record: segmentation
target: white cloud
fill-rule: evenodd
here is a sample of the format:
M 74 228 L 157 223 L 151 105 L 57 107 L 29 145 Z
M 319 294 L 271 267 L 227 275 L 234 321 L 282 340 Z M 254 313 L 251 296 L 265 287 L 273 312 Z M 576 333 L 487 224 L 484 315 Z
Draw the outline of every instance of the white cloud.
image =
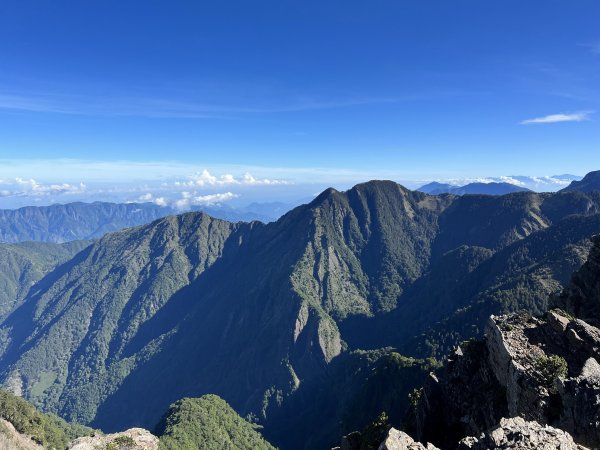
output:
M 138 201 L 145 202 L 149 202 L 153 200 L 153 196 L 150 192 L 146 194 L 141 195 L 138 197 Z
M 165 207 L 168 203 L 165 197 L 158 197 L 153 200 L 153 201 L 156 205 Z
M 562 179 L 554 177 L 548 176 L 545 176 L 541 177 L 531 177 L 531 180 L 538 185 L 543 185 L 550 184 L 548 185 L 566 186 L 570 184 L 572 180 L 570 179 Z
M 190 177 L 191 179 L 187 185 L 192 185 L 201 187 L 206 186 L 216 186 L 232 184 L 238 184 L 237 180 L 230 174 L 225 174 L 218 177 L 211 174 L 208 170 L 205 169 L 201 172 L 196 174 Z
M 173 203 L 173 207 L 179 210 L 185 210 L 189 209 L 193 206 L 203 205 L 204 206 L 208 206 L 223 203 L 238 197 L 238 195 L 230 192 L 202 195 L 198 196 L 194 193 L 192 193 L 185 191 L 181 193 L 181 198 Z
M 526 185 L 524 182 L 509 176 L 500 176 L 499 179 L 500 182 L 512 184 L 518 186 L 524 187 Z
M 483 177 L 476 177 L 474 178 L 465 178 L 443 179 L 438 179 L 434 181 L 448 184 L 459 187 L 467 184 L 476 183 L 482 183 L 487 184 L 492 183 L 497 181 L 493 178 Z
M 4 197 L 15 196 L 28 196 L 35 197 L 68 194 L 80 194 L 86 191 L 86 185 L 83 183 L 76 184 L 64 183 L 43 184 L 38 182 L 32 178 L 27 178 L 17 177 L 13 180 L 2 180 L 0 184 L 9 189 L 2 189 L 2 194 L 0 195 Z
M 230 200 L 239 196 L 230 192 L 225 192 L 227 193 L 222 193 L 205 195 L 201 196 L 193 197 L 194 204 L 213 204 L 222 202 Z
M 523 125 L 534 124 L 546 124 L 550 123 L 571 122 L 580 122 L 585 121 L 590 119 L 591 114 L 593 114 L 593 111 L 578 111 L 580 112 L 553 114 L 549 115 L 525 120 L 519 123 Z
M 253 177 L 250 173 L 245 173 L 243 179 L 243 184 L 248 185 L 284 185 L 289 184 L 284 180 L 277 180 L 265 178 L 261 179 L 257 179 Z
M 140 195 L 137 199 L 138 202 L 151 202 L 159 206 L 167 206 L 168 202 L 166 198 L 164 197 L 156 197 L 151 193 L 145 193 L 147 194 Z
M 289 184 L 286 180 L 282 180 L 265 178 L 256 178 L 247 171 L 242 177 L 238 178 L 229 173 L 218 176 L 213 175 L 207 170 L 205 169 L 189 177 L 189 181 L 176 181 L 174 186 L 185 187 L 210 187 L 232 185 L 259 185 L 263 186 L 274 185 L 284 185 Z

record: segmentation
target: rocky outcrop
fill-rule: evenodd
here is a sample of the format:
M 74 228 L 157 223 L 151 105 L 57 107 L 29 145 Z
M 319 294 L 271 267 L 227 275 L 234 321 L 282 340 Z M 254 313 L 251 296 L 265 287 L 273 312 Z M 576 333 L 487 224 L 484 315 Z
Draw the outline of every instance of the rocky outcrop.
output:
M 567 450 L 584 450 L 585 448 L 575 443 L 569 434 L 561 430 L 549 426 L 545 426 L 533 421 L 528 422 L 519 416 L 514 418 L 503 418 L 499 426 L 477 438 L 473 437 L 469 437 L 464 439 L 459 443 L 458 450 L 519 449 Z
M 133 428 L 122 432 L 116 433 L 102 436 L 102 435 L 78 438 L 69 445 L 69 450 L 133 450 L 158 450 L 159 439 L 148 431 L 140 428 Z
M 383 440 L 379 446 L 374 447 L 372 441 L 371 443 L 359 432 L 353 432 L 343 437 L 339 447 L 335 447 L 331 450 L 360 450 L 377 448 L 379 450 L 439 450 L 438 448 L 429 443 L 423 444 L 412 439 L 409 435 L 404 432 L 388 426 L 384 434 Z
M 600 365 L 596 360 L 600 342 L 600 330 L 584 321 L 570 317 L 567 313 L 555 310 L 538 319 L 525 313 L 489 318 L 485 341 L 465 343 L 450 359 L 444 371 L 437 376 L 432 374 L 424 388 L 413 415 L 415 436 L 422 442 L 430 441 L 443 449 L 454 449 L 462 436 L 477 436 L 462 439 L 459 449 L 516 448 L 580 448 L 574 442 L 596 448 L 600 443 Z
M 13 450 L 43 450 L 43 447 L 35 442 L 28 436 L 22 434 L 17 431 L 11 422 L 4 419 L 0 419 L 0 449 Z
M 392 427 L 388 432 L 386 438 L 379 447 L 378 450 L 439 450 L 438 448 L 429 443 L 425 445 L 415 441 L 407 434 Z
M 600 237 L 595 237 L 588 261 L 573 277 L 573 281 L 556 302 L 564 308 L 551 310 L 544 317 L 534 317 L 527 313 L 489 317 L 484 341 L 474 341 L 463 344 L 449 360 L 443 372 L 431 376 L 421 393 L 409 421 L 418 440 L 422 442 L 431 442 L 444 449 L 453 449 L 463 436 L 477 436 L 462 439 L 459 448 L 562 448 L 581 448 L 574 443 L 596 448 L 600 446 L 600 302 Z

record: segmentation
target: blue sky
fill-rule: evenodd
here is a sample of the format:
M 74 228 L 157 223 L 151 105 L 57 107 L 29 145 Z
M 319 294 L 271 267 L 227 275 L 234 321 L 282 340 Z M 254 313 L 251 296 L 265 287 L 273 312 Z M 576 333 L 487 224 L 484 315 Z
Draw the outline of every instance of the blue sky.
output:
M 0 3 L 0 206 L 74 199 L 132 200 L 149 192 L 195 180 L 206 170 L 216 178 L 232 176 L 239 183 L 195 185 L 196 196 L 233 192 L 237 199 L 301 198 L 329 184 L 342 188 L 372 178 L 390 178 L 413 187 L 423 181 L 518 175 L 582 174 L 600 167 L 600 27 L 599 1 L 518 0 L 342 1 L 104 1 L 100 2 L 7 0 Z

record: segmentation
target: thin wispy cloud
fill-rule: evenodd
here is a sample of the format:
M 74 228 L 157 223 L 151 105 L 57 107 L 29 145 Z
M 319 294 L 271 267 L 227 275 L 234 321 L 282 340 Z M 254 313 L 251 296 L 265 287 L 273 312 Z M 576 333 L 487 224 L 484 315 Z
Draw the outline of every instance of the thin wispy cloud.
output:
M 237 104 L 226 101 L 220 103 L 218 98 L 210 100 L 199 98 L 193 99 L 194 93 L 190 92 L 183 96 L 181 92 L 175 94 L 167 92 L 153 96 L 124 96 L 117 93 L 100 97 L 91 97 L 83 93 L 48 93 L 44 91 L 36 92 L 2 92 L 0 87 L 0 110 L 26 112 L 92 116 L 161 118 L 182 119 L 236 119 L 251 115 L 303 112 L 400 103 L 444 97 L 473 95 L 473 92 L 453 91 L 425 92 L 386 97 L 376 96 L 350 96 L 346 98 L 320 98 L 316 96 L 288 96 L 284 93 L 274 92 L 262 99 L 248 98 Z
M 580 44 L 580 46 L 589 49 L 590 52 L 595 55 L 599 55 L 600 57 L 600 40 L 596 40 L 596 41 Z
M 553 114 L 530 119 L 527 119 L 520 122 L 521 125 L 538 124 L 548 124 L 566 122 L 581 122 L 589 120 L 591 115 L 594 111 L 580 111 L 578 112 Z

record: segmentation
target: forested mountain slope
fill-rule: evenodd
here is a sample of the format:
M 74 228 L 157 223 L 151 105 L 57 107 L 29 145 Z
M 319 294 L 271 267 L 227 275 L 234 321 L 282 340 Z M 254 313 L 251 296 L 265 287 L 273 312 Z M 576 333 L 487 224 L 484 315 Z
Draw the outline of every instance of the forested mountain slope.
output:
M 47 274 L 61 264 L 67 262 L 77 253 L 92 243 L 88 241 L 73 241 L 65 244 L 57 244 L 37 242 L 25 242 L 17 244 L 0 244 L 0 321 L 15 308 L 19 306 L 20 302 L 27 297 L 29 290 L 33 286 Z

